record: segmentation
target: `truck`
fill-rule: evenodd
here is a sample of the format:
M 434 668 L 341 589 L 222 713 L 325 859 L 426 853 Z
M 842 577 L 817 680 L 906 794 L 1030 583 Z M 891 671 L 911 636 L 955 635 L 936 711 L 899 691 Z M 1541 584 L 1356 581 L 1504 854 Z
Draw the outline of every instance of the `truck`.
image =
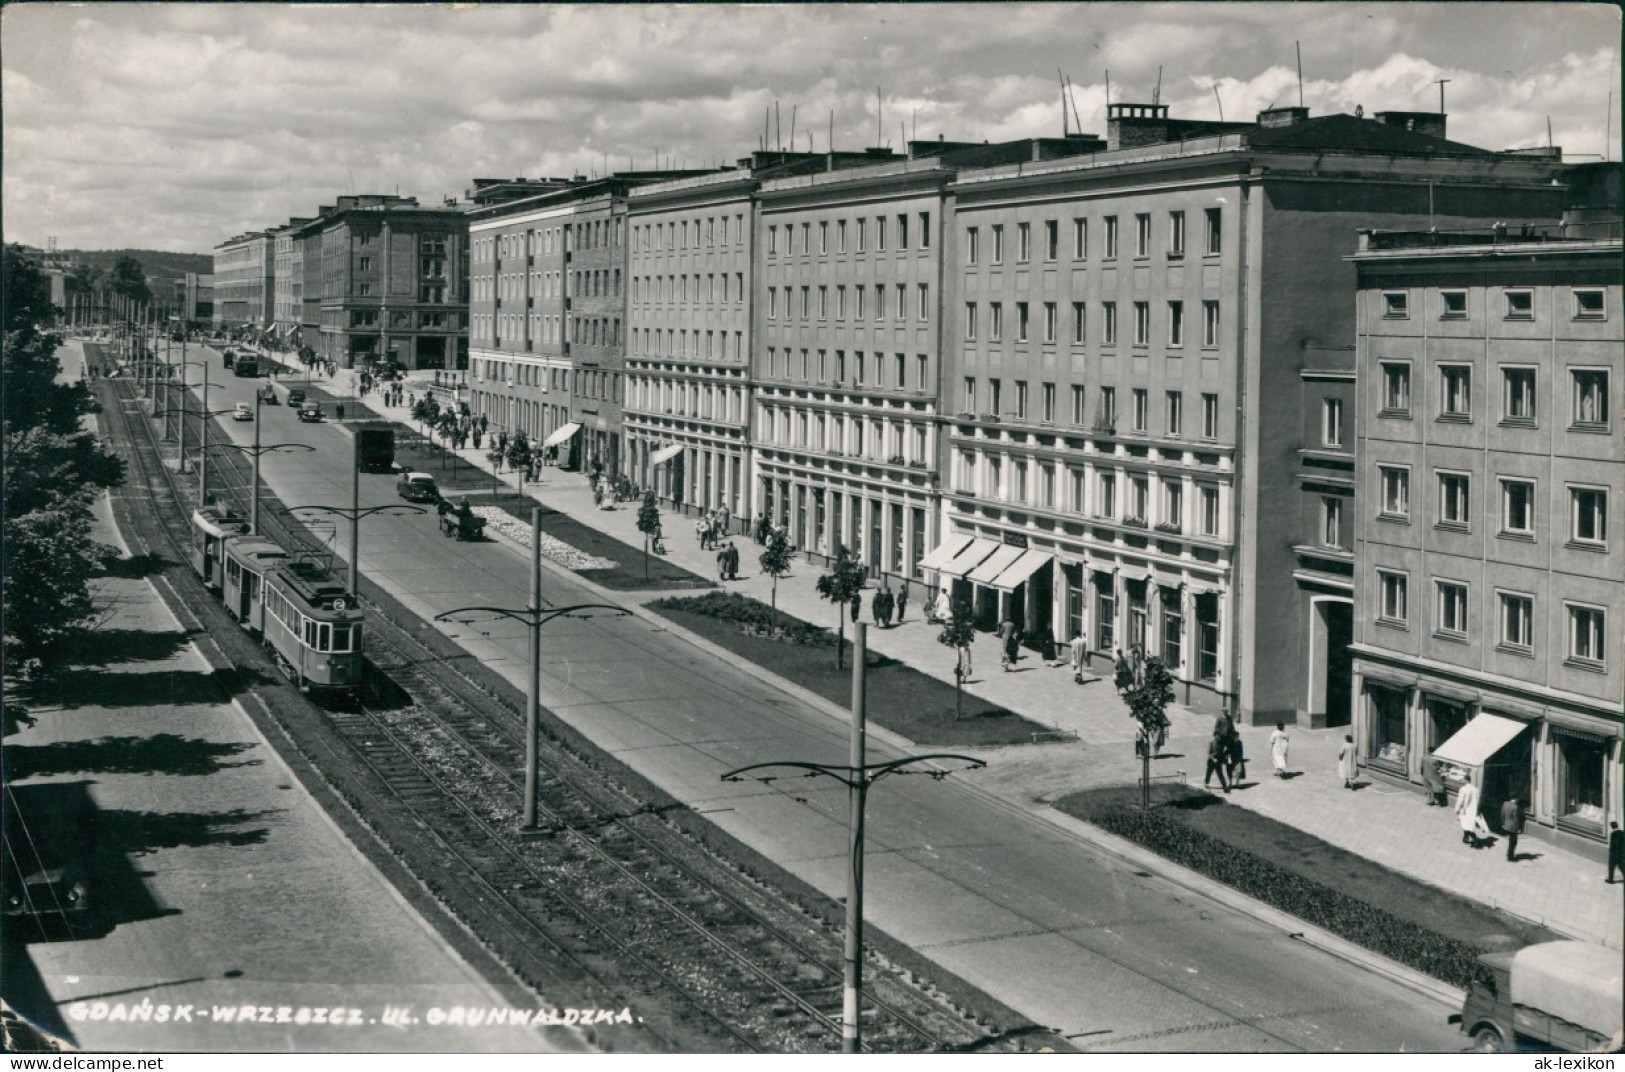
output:
M 358 466 L 363 472 L 394 472 L 394 430 L 386 424 L 371 424 L 359 427 L 355 431 Z
M 1471 1039 L 1475 1049 L 1485 1052 L 1511 1051 L 1523 1044 L 1575 1052 L 1600 1052 L 1618 1046 L 1625 1031 L 1625 985 L 1622 981 L 1621 951 L 1588 942 L 1565 940 L 1533 944 L 1513 952 L 1480 954 L 1460 1013 L 1450 1017 Z

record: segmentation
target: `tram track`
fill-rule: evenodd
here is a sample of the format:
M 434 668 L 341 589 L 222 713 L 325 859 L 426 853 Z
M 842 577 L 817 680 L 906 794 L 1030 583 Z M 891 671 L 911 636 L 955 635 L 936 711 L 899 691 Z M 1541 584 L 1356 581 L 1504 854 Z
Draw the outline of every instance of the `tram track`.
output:
M 569 993 L 569 1004 L 612 1010 L 632 1007 L 656 1048 L 796 1052 L 833 1050 L 840 1038 L 840 928 L 711 850 L 664 814 L 681 806 L 623 786 L 550 736 L 544 739 L 540 834 L 516 835 L 522 729 L 518 710 L 417 639 L 419 623 L 364 590 L 371 681 L 359 703 L 322 711 L 316 721 L 350 762 L 333 763 L 337 751 L 311 757 L 391 849 L 524 980 L 543 994 Z M 1026 1027 L 1007 1034 L 969 1014 L 929 984 L 871 952 L 865 968 L 864 1031 L 868 1048 L 896 1052 L 1026 1048 Z M 170 546 L 184 560 L 189 540 L 186 499 L 160 457 L 143 406 L 126 385 L 113 393 L 132 467 Z M 261 528 L 290 548 L 314 545 L 269 499 L 261 505 Z M 222 464 L 241 487 L 245 461 L 233 458 Z M 309 737 L 314 727 L 306 724 L 289 735 Z

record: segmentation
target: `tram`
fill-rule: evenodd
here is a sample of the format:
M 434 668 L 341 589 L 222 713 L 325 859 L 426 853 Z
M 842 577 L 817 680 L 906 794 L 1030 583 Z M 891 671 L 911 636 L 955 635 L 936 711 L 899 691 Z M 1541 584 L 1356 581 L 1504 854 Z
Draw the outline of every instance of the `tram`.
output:
M 227 539 L 248 534 L 249 521 L 227 508 L 219 506 L 203 506 L 192 513 L 190 561 L 208 588 L 218 591 L 222 589 L 225 557 L 224 548 Z
M 309 560 L 291 558 L 266 570 L 262 584 L 263 600 L 262 635 L 302 691 L 348 692 L 360 686 L 363 678 L 362 612 L 352 601 L 345 585 L 328 570 Z
M 245 535 L 230 539 L 226 544 L 226 556 L 222 594 L 226 607 L 238 622 L 256 633 L 263 633 L 264 603 L 263 579 L 268 570 L 286 561 L 288 556 L 280 546 L 263 536 Z

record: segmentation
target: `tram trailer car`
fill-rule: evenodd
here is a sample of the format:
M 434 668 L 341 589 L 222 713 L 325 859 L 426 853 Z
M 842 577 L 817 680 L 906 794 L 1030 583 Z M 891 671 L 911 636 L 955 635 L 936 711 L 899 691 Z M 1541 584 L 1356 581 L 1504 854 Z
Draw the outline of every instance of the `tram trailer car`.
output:
M 230 538 L 247 534 L 249 530 L 248 520 L 224 507 L 206 506 L 193 511 L 191 524 L 192 540 L 190 551 L 191 563 L 208 588 L 218 591 L 222 588 L 224 576 L 224 543 Z
M 264 634 L 264 578 L 267 571 L 285 562 L 288 556 L 280 546 L 263 536 L 243 535 L 226 540 L 226 557 L 222 595 L 226 608 L 238 622 L 256 633 Z
M 347 692 L 362 684 L 362 611 L 354 606 L 346 587 L 327 570 L 308 560 L 293 560 L 269 568 L 263 582 L 264 599 L 263 638 L 283 662 L 302 691 Z

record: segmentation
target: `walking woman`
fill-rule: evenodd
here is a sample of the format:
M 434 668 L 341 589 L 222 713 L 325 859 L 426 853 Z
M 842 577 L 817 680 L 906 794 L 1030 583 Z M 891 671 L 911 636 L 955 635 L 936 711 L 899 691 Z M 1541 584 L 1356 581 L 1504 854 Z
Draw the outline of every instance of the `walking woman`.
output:
M 1290 740 L 1282 722 L 1278 722 L 1274 731 L 1270 737 L 1269 741 L 1274 777 L 1281 778 L 1286 775 Z
M 1352 736 L 1345 734 L 1338 758 L 1338 770 L 1345 789 L 1354 789 L 1357 775 L 1356 756 L 1356 751 Z
M 1479 814 L 1479 790 L 1472 780 L 1463 782 L 1458 792 L 1455 811 L 1462 833 L 1462 842 L 1477 848 L 1480 827 L 1485 825 Z

